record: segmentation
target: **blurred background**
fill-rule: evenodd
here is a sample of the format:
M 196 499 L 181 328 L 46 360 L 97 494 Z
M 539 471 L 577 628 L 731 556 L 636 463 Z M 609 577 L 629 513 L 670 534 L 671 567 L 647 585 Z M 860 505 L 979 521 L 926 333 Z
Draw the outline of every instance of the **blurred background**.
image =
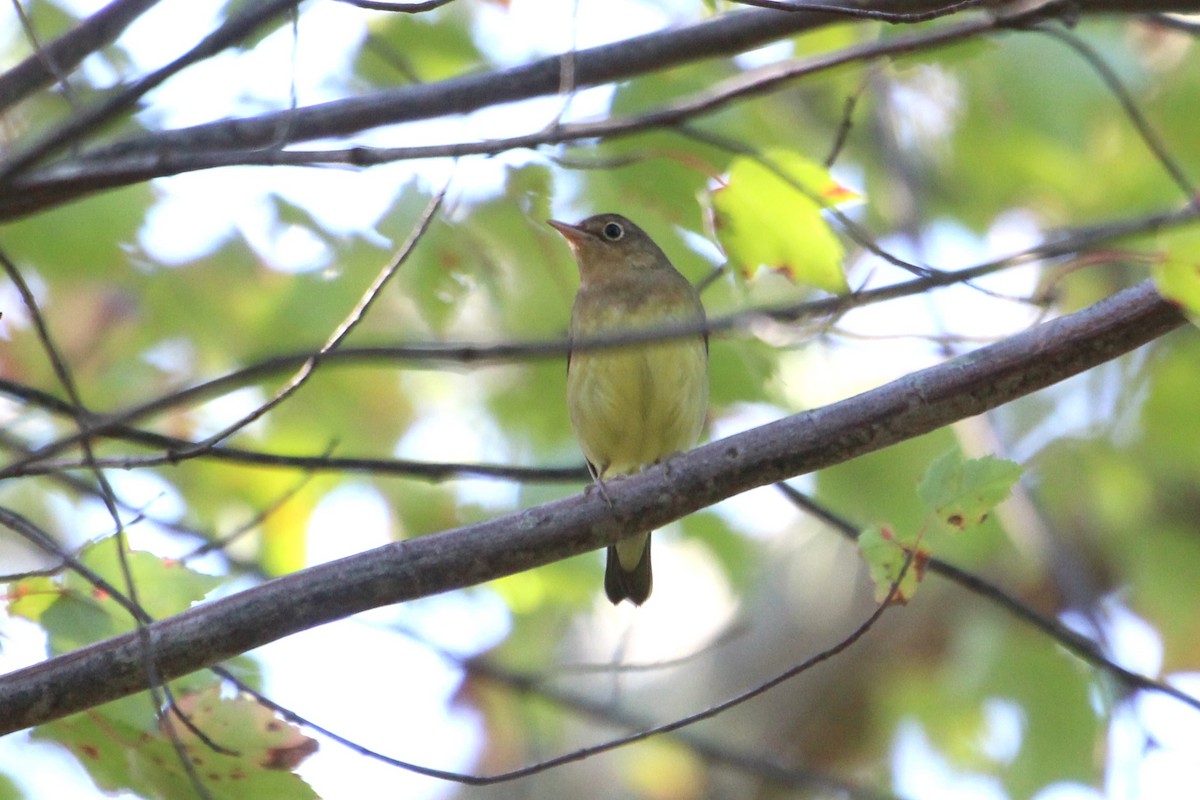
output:
M 819 251 L 857 291 L 913 278 L 863 243 L 909 262 L 951 272 L 1014 254 L 1072 228 L 1137 220 L 1182 206 L 1181 185 L 1137 128 L 1148 123 L 1182 176 L 1196 176 L 1200 55 L 1187 20 L 1134 14 L 1092 15 L 1085 4 L 1069 41 L 1035 30 L 986 31 L 789 80 L 687 122 L 617 138 L 352 167 L 224 166 L 134 183 L 2 222 L 0 246 L 29 283 L 88 408 L 116 412 L 280 354 L 316 350 L 337 328 L 440 190 L 447 200 L 425 237 L 345 345 L 552 340 L 564 337 L 578 280 L 569 251 L 545 222 L 616 210 L 644 227 L 702 292 L 710 318 L 824 296 L 805 272 L 800 226 L 797 262 L 730 265 L 712 215 L 736 159 L 774 152 L 828 165 L 856 234 L 815 205 L 812 214 L 836 244 Z M 424 767 L 477 775 L 503 772 L 705 709 L 839 643 L 875 609 L 875 589 L 853 541 L 767 486 L 695 514 L 655 534 L 655 594 L 643 608 L 612 607 L 602 595 L 603 553 L 593 553 L 466 590 L 386 608 L 283 639 L 230 666 L 273 701 L 371 750 Z M 212 797 L 710 797 L 1185 798 L 1196 784 L 1200 711 L 1162 693 L 1136 692 L 988 599 L 936 575 L 845 652 L 750 702 L 692 727 L 519 779 L 479 788 L 411 773 L 301 727 L 320 746 L 291 772 L 248 755 L 230 765 L 191 739 L 201 774 L 249 781 L 204 780 Z M 426 477 L 366 468 L 320 469 L 207 456 L 164 465 L 163 448 L 114 439 L 98 444 L 138 562 L 138 595 L 159 616 L 325 561 L 581 492 L 587 475 L 567 419 L 562 358 L 481 364 L 389 360 L 327 364 L 295 395 L 226 443 L 265 454 L 547 468 L 546 475 Z M 1025 469 L 1019 485 L 983 526 L 948 543 L 938 555 L 1092 640 L 1111 661 L 1200 697 L 1200 425 L 1200 342 L 1190 329 L 988 414 L 791 482 L 850 525 L 920 530 L 927 515 L 916 490 L 931 461 L 949 450 L 1012 459 Z M 459 0 L 422 13 L 393 13 L 316 0 L 165 82 L 82 146 L 493 71 L 745 12 L 734 4 L 678 0 Z M 1195 223 L 1045 260 L 1027 259 L 978 280 L 793 325 L 765 318 L 712 339 L 709 440 L 842 399 L 1087 305 L 1151 275 L 1153 263 L 1197 258 Z M 296 148 L 405 147 L 491 139 L 652 111 L 760 70 L 985 19 L 970 10 L 913 26 L 853 18 L 601 86 L 369 130 Z M 0 739 L 0 798 L 195 796 L 145 696 Z M 248 4 L 161 0 L 57 84 L 5 109 L 0 134 L 8 154 L 179 55 Z M 5 673 L 131 627 L 53 557 L 3 530 L 0 551 L 10 602 L 0 622 L 0 667 Z M 65 396 L 14 284 L 0 278 L 0 446 L 6 463 L 73 431 L 73 421 L 19 386 Z M 108 546 L 115 526 L 76 450 L 63 452 L 44 471 L 0 481 L 0 505 L 17 510 L 119 584 Z M 145 430 L 198 442 L 264 403 L 288 377 L 282 373 L 136 421 Z M 0 10 L 0 65 L 7 70 L 45 44 L 104 6 L 87 0 L 28 0 Z M 207 729 L 279 750 L 258 709 L 205 672 L 176 685 L 178 696 L 221 698 Z M 1127 114 L 1113 80 L 1145 116 Z M 763 212 L 763 231 L 789 224 Z

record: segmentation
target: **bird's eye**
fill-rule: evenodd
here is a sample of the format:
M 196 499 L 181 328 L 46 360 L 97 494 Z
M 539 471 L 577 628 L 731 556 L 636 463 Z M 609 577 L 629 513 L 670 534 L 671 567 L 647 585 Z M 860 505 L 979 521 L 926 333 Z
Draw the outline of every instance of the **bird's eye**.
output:
M 622 226 L 615 222 L 609 222 L 602 229 L 603 236 L 610 241 L 617 241 L 624 237 L 625 232 Z

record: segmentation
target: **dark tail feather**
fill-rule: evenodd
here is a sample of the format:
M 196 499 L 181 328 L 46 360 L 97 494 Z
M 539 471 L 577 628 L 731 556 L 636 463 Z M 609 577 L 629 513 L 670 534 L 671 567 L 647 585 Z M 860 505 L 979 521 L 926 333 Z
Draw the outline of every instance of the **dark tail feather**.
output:
M 628 599 L 636 605 L 640 605 L 648 599 L 652 590 L 652 576 L 650 542 L 650 536 L 647 535 L 641 556 L 636 566 L 631 570 L 622 569 L 615 546 L 609 546 L 607 552 L 607 562 L 605 578 L 605 590 L 609 599 L 614 605 L 618 604 L 624 599 Z

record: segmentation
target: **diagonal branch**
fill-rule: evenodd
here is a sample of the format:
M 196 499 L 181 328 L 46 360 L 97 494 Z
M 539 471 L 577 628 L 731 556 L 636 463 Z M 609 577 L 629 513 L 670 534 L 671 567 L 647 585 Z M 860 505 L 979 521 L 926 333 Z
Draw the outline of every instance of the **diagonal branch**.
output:
M 925 564 L 928 571 L 938 574 L 956 583 L 961 587 L 986 599 L 1020 620 L 1036 628 L 1084 661 L 1111 675 L 1129 688 L 1163 693 L 1200 710 L 1200 700 L 1166 683 L 1154 680 L 1125 668 L 1105 655 L 1098 644 L 1055 619 L 1032 608 L 997 585 L 937 557 L 931 557 Z M 775 485 L 793 504 L 811 514 L 837 530 L 852 541 L 857 540 L 861 530 L 845 519 L 818 504 L 784 481 Z
M 17 65 L 0 76 L 0 111 L 5 110 L 27 96 L 53 84 L 60 74 L 69 74 L 90 54 L 112 43 L 135 20 L 161 0 L 116 0 Z
M 274 394 L 270 400 L 201 442 L 190 447 L 177 455 L 181 458 L 208 450 L 243 428 L 264 416 L 291 396 L 310 380 L 323 358 L 337 349 L 354 328 L 359 325 L 386 285 L 406 262 L 428 230 L 431 223 L 441 207 L 448 188 L 448 183 L 427 205 L 408 238 L 389 262 L 380 271 L 365 291 L 358 302 L 317 352 L 303 362 L 300 368 L 285 385 Z
M 5 185 L 12 176 L 43 158 L 97 130 L 123 112 L 132 108 L 137 101 L 171 77 L 198 62 L 209 58 L 248 36 L 286 11 L 294 7 L 300 0 L 260 0 L 236 14 L 192 48 L 166 65 L 110 95 L 106 99 L 75 114 L 64 123 L 0 160 L 0 186 Z
M 1076 313 L 1043 324 L 998 343 L 851 398 L 709 444 L 609 487 L 609 504 L 597 495 L 579 495 L 463 528 L 392 544 L 298 572 L 147 626 L 161 675 L 166 680 L 215 664 L 284 636 L 373 608 L 469 586 L 600 548 L 632 530 L 627 521 L 636 516 L 640 529 L 655 528 L 744 491 L 840 463 L 996 407 L 1122 355 L 1184 324 L 1182 313 L 1145 282 Z M 0 678 L 0 734 L 55 719 L 146 688 L 138 636 L 127 633 Z
M 104 145 L 10 179 L 11 190 L 0 196 L 0 219 L 17 217 L 98 191 L 166 175 L 233 164 L 314 163 L 318 156 L 283 149 L 295 143 L 349 136 L 382 126 L 468 113 L 503 104 L 561 92 L 564 61 L 569 61 L 573 88 L 580 89 L 617 82 L 709 58 L 733 55 L 783 38 L 852 18 L 895 10 L 895 22 L 912 22 L 961 7 L 968 10 L 975 4 L 920 0 L 882 4 L 868 0 L 852 0 L 836 5 L 819 4 L 790 11 L 758 9 L 728 13 L 688 25 L 633 37 L 619 42 L 541 59 L 512 68 L 455 77 L 434 83 L 404 86 L 300 108 L 292 108 L 239 119 L 227 119 L 175 130 L 150 133 Z M 1021 3 L 990 3 L 988 8 L 1012 15 L 984 16 L 973 13 L 965 24 L 984 30 L 1056 18 L 1074 19 L 1079 14 L 1177 12 L 1200 10 L 1200 0 L 1150 0 L 1140 3 L 1117 0 L 1074 0 L 1044 3 L 1029 12 Z M 546 131 L 496 142 L 465 142 L 449 146 L 398 148 L 377 151 L 355 148 L 324 153 L 319 160 L 363 166 L 388 160 L 480 153 L 566 141 L 586 134 L 588 126 L 551 127 Z M 668 124 L 648 117 L 637 124 Z M 670 106 L 664 113 L 677 116 L 681 111 Z

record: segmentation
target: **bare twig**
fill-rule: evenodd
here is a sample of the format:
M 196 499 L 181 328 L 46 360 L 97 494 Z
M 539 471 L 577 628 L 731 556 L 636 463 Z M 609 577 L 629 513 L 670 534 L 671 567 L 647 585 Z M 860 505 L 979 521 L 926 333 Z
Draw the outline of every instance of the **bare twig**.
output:
M 402 13 L 422 13 L 448 4 L 454 0 L 419 0 L 412 2 L 389 2 L 385 0 L 336 0 L 340 2 L 367 10 L 372 10 Z
M 1184 18 L 1165 13 L 1147 14 L 1146 19 L 1149 23 L 1166 28 L 1183 32 L 1195 36 L 1200 36 L 1200 23 Z
M 869 85 L 870 81 L 870 72 L 855 90 L 846 97 L 840 122 L 829 151 L 823 163 L 827 169 L 832 168 L 843 149 L 853 126 L 854 116 L 858 101 Z
M 201 545 L 179 558 L 180 562 L 185 563 L 213 552 L 223 550 L 236 540 L 257 528 L 284 506 L 311 482 L 312 474 L 306 474 L 292 486 L 278 496 L 275 500 L 252 517 L 227 534 L 213 537 Z
M 466 659 L 460 665 L 474 674 L 525 692 L 533 691 L 575 709 L 612 721 L 621 715 L 620 723 L 639 729 L 634 732 L 515 769 L 489 775 L 471 775 L 432 768 L 397 759 L 365 747 L 295 714 L 235 680 L 238 688 L 251 694 L 261 703 L 297 723 L 309 726 L 363 755 L 420 775 L 472 786 L 488 785 L 520 779 L 664 734 L 673 734 L 745 703 L 846 651 L 864 636 L 894 601 L 900 581 L 910 566 L 911 557 L 905 563 L 883 602 L 857 627 L 833 646 L 819 652 L 749 689 L 700 711 L 659 725 L 650 725 L 581 697 L 543 686 L 538 678 L 505 670 L 483 659 Z M 772 781 L 795 787 L 813 787 L 840 792 L 854 798 L 892 798 L 890 794 L 882 794 L 849 784 L 824 774 L 787 768 L 754 758 L 755 772 Z M 732 758 L 720 746 L 689 736 L 684 743 L 717 760 L 743 768 L 747 766 L 745 756 Z
M 874 8 L 857 4 L 842 4 L 811 2 L 807 0 L 730 0 L 738 4 L 760 8 L 792 12 L 820 12 L 847 18 L 895 23 L 921 23 L 974 8 L 992 4 L 992 0 L 961 0 L 938 7 L 916 11 L 896 11 Z
M 41 42 L 25 10 L 22 0 L 12 0 L 12 4 L 24 31 L 27 39 L 34 51 L 34 55 L 40 62 L 46 73 L 52 76 L 70 106 L 74 109 L 77 104 L 77 98 L 64 70 L 54 59 L 53 55 Z
M 414 251 L 428 229 L 441 206 L 447 187 L 431 199 L 407 240 L 391 260 L 379 273 L 347 316 L 320 349 L 305 360 L 300 369 L 269 401 L 207 439 L 188 449 L 174 454 L 179 459 L 188 458 L 211 448 L 234 433 L 264 416 L 298 390 L 311 378 L 322 359 L 335 350 L 361 321 L 384 287 Z
M 1096 50 L 1074 33 L 1053 25 L 1040 24 L 1032 26 L 1032 30 L 1045 34 L 1064 43 L 1081 56 L 1096 73 L 1121 105 L 1122 109 L 1147 147 L 1183 194 L 1187 203 L 1197 202 L 1198 197 L 1196 189 L 1166 145 L 1138 107 L 1133 97 L 1114 70 Z

